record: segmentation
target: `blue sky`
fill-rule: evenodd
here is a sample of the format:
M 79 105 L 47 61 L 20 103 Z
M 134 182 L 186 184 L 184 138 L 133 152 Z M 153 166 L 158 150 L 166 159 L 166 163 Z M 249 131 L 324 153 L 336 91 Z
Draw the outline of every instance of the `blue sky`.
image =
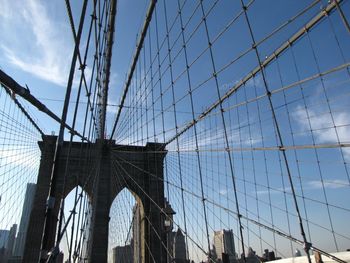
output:
M 74 44 L 64 2 L 30 1 L 13 1 L 1 0 L 0 25 L 0 68 L 22 85 L 27 85 L 33 95 L 39 99 L 58 116 L 61 116 L 62 109 L 72 53 Z M 137 33 L 142 23 L 147 6 L 147 1 L 118 1 L 118 8 L 116 42 L 114 46 L 111 79 L 111 89 L 109 95 L 109 104 L 118 104 L 123 82 L 136 44 Z M 7 196 L 3 189 L 10 187 L 6 185 L 2 188 L 2 204 L 8 198 L 7 206 L 2 208 L 11 210 L 13 215 L 5 217 L 1 216 L 1 227 L 8 228 L 20 217 L 26 182 L 36 182 L 37 165 L 33 170 L 33 161 L 38 165 L 39 152 L 19 151 L 15 145 L 12 149 L 0 154 L 2 159 L 22 167 L 20 171 L 31 168 L 26 177 L 16 181 L 20 190 L 17 194 L 18 201 L 13 201 L 13 191 Z M 43 114 L 27 105 L 34 114 L 40 126 L 48 135 L 52 132 L 58 133 L 59 125 Z M 81 4 L 74 1 L 72 7 L 76 25 L 78 20 Z M 112 107 L 108 113 L 109 125 L 114 118 L 116 106 Z M 74 190 L 68 200 L 67 214 L 71 208 L 74 197 Z M 78 80 L 76 76 L 72 97 L 74 101 Z M 28 142 L 28 146 L 36 148 L 35 144 Z M 86 34 L 83 38 L 83 45 L 86 45 Z M 91 13 L 91 2 L 88 9 L 88 14 Z M 4 103 L 4 97 L 2 97 L 2 105 L 9 105 Z M 73 103 L 69 109 L 73 109 Z
M 350 155 L 349 148 L 297 149 L 293 151 L 293 146 L 312 145 L 331 145 L 350 142 L 349 125 L 349 68 L 343 67 L 320 78 L 314 76 L 350 62 L 350 37 L 337 12 L 333 12 L 268 66 L 264 71 L 285 145 L 292 147 L 287 154 L 303 217 L 308 213 L 310 233 L 317 239 L 316 245 L 329 251 L 335 251 L 332 235 L 321 227 L 330 229 L 329 211 L 336 232 L 349 237 L 350 233 L 345 229 L 349 220 L 349 201 L 350 188 L 348 174 Z M 272 224 L 271 215 L 275 218 L 273 225 L 300 238 L 283 159 L 277 150 L 253 150 L 253 148 L 277 147 L 276 132 L 260 72 L 223 103 L 229 147 L 233 149 L 234 173 L 237 178 L 238 198 L 244 215 Z M 0 16 L 0 67 L 22 85 L 27 84 L 31 92 L 60 117 L 73 46 L 72 36 L 63 2 L 0 0 L 1 11 Z M 249 50 L 252 44 L 246 21 L 242 15 L 239 1 L 203 1 L 205 12 L 209 12 L 207 19 L 209 34 L 214 41 L 212 49 L 217 71 L 221 69 L 218 78 L 218 85 L 221 96 L 257 66 L 255 54 Z M 217 108 L 197 125 L 200 158 L 204 180 L 204 191 L 207 199 L 235 212 L 234 200 L 228 156 L 225 152 L 224 130 L 220 113 Z M 163 125 L 165 141 L 175 134 L 175 121 L 172 109 L 171 76 L 167 61 L 168 48 L 165 43 L 160 49 L 160 54 L 162 77 L 162 88 L 159 82 L 154 85 L 156 117 L 147 124 L 144 116 L 151 113 L 143 110 L 124 109 L 120 123 L 129 121 L 130 126 L 120 127 L 116 134 L 116 140 L 121 143 L 144 144 L 147 139 L 139 137 L 147 132 L 152 140 L 163 141 Z M 205 31 L 203 24 L 196 28 L 202 16 L 197 1 L 179 1 L 185 5 L 183 16 L 184 21 L 189 20 L 184 33 L 187 43 L 188 59 L 191 64 L 190 73 L 193 90 L 194 109 L 196 117 L 218 99 L 214 79 L 203 82 L 213 74 Z M 149 1 L 134 1 L 120 0 L 118 5 L 115 40 L 112 63 L 109 104 L 117 105 L 136 45 L 137 35 L 143 23 Z M 252 1 L 248 14 L 256 42 L 261 40 L 313 2 L 309 1 Z M 169 40 L 173 59 L 172 72 L 176 79 L 174 84 L 178 126 L 182 127 L 192 120 L 187 78 L 183 72 L 185 64 L 182 42 L 177 37 L 180 31 L 180 21 L 175 19 L 177 12 L 177 1 L 167 1 L 168 21 L 175 21 Z M 137 84 L 142 75 L 146 83 L 151 83 L 148 58 L 143 58 L 143 50 L 157 59 L 155 22 L 153 18 L 126 103 L 141 108 L 153 101 L 150 95 L 145 96 L 146 84 Z M 180 160 L 186 190 L 200 195 L 199 169 L 195 154 L 194 131 L 192 127 L 179 138 L 181 154 Z M 259 56 L 263 60 L 327 5 L 327 1 L 320 1 L 258 46 Z M 205 248 L 205 236 L 203 214 L 200 201 L 190 193 L 185 193 L 188 216 L 189 235 Z M 210 232 L 222 228 L 232 228 L 238 237 L 236 216 L 208 203 L 208 213 Z M 180 182 L 176 140 L 167 146 L 166 173 L 170 182 L 178 186 Z M 184 228 L 180 190 L 169 185 L 170 202 L 177 212 L 175 221 Z M 260 244 L 253 235 L 261 231 L 265 241 L 271 245 L 274 241 L 273 235 L 249 224 L 251 232 L 245 233 L 245 237 L 260 254 Z M 156 8 L 160 40 L 166 39 L 164 2 L 160 0 Z M 35 116 L 46 132 L 57 131 L 58 125 L 39 112 Z M 126 193 L 116 199 L 114 206 L 129 209 L 127 213 L 130 218 L 132 198 Z M 117 107 L 109 106 L 107 116 L 107 130 L 109 133 Z M 290 255 L 289 242 L 277 238 L 282 254 Z M 79 17 L 80 4 L 75 1 L 72 6 L 76 25 Z M 191 256 L 200 259 L 204 257 L 191 242 Z M 348 239 L 339 237 L 339 248 L 344 249 L 349 247 Z M 346 17 L 350 17 L 349 1 L 345 1 L 343 7 Z M 221 36 L 220 31 L 237 15 L 236 19 Z M 326 209 L 325 196 L 333 207 Z M 310 77 L 314 77 L 300 85 L 295 83 Z M 73 100 L 76 95 L 77 78 L 74 83 Z M 248 51 L 234 63 L 229 62 Z M 83 121 L 78 118 L 78 131 Z M 291 223 L 290 231 L 286 223 L 289 219 Z M 165 111 L 161 114 L 161 100 Z M 153 45 L 149 46 L 148 41 L 151 37 Z M 82 47 L 87 38 L 83 36 Z M 239 240 L 235 239 L 237 250 Z
M 72 52 L 74 47 L 72 35 L 65 7 L 61 2 L 49 3 L 42 1 L 11 1 L 1 0 L 2 11 L 0 16 L 1 22 L 0 28 L 2 33 L 0 41 L 1 52 L 0 65 L 3 70 L 21 84 L 27 84 L 32 94 L 38 98 L 60 117 L 67 82 Z M 118 103 L 123 83 L 136 43 L 137 33 L 142 23 L 147 5 L 146 1 L 118 1 L 118 8 L 116 42 L 114 46 L 111 81 L 111 87 L 109 101 L 112 105 Z M 76 26 L 78 22 L 81 5 L 76 2 L 71 2 Z M 43 123 L 47 132 L 57 131 L 58 125 L 49 119 Z M 75 79 L 75 88 L 78 83 L 78 78 Z M 91 14 L 91 5 L 87 12 Z M 75 89 L 72 94 L 77 94 Z

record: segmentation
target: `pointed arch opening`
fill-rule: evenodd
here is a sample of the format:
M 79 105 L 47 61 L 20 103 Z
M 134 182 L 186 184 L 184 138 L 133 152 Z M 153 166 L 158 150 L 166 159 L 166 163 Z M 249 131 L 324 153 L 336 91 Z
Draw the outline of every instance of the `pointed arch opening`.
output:
M 142 251 L 144 248 L 141 241 L 141 237 L 143 232 L 143 226 L 142 221 L 144 210 L 141 199 L 133 192 L 127 188 L 125 188 L 119 192 L 111 204 L 110 213 L 108 244 L 108 262 L 134 262 L 135 258 L 138 258 L 136 262 L 142 262 Z M 118 261 L 114 260 L 118 257 Z
M 69 192 L 64 199 L 64 217 L 62 227 L 63 230 L 66 225 L 66 229 L 63 236 L 60 244 L 61 256 L 64 260 L 64 262 L 78 262 L 83 261 L 87 254 L 88 248 L 88 242 L 90 233 L 89 228 L 91 221 L 91 203 L 92 201 L 90 196 L 82 187 L 78 185 Z

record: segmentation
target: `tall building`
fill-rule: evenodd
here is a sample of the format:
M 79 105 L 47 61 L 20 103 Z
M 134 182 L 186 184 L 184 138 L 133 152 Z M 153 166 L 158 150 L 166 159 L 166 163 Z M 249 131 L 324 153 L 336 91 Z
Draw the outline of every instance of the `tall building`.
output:
M 17 224 L 13 224 L 11 228 L 10 229 L 6 248 L 8 257 L 11 257 L 13 254 L 13 252 L 15 241 L 17 229 Z
M 32 209 L 36 188 L 36 184 L 30 183 L 28 183 L 27 186 L 24 201 L 22 210 L 22 214 L 18 232 L 15 244 L 14 252 L 13 255 L 17 257 L 22 257 L 24 249 L 27 230 L 29 222 L 30 214 Z
M 10 231 L 8 230 L 0 230 L 0 248 L 6 248 L 8 238 L 9 234 Z
M 182 263 L 186 263 L 187 261 L 185 237 L 180 229 L 179 228 L 176 232 L 172 232 L 173 234 L 173 238 L 171 241 L 171 247 L 170 251 L 172 254 L 173 260 L 170 262 Z
M 223 262 L 227 262 L 227 258 L 229 263 L 232 263 L 236 261 L 236 255 L 234 243 L 233 232 L 232 230 L 226 230 L 225 229 L 218 231 L 214 231 L 214 249 L 217 259 L 222 261 Z
M 7 243 L 10 231 L 8 230 L 0 230 L 0 263 L 6 262 L 7 260 L 7 249 L 6 251 Z

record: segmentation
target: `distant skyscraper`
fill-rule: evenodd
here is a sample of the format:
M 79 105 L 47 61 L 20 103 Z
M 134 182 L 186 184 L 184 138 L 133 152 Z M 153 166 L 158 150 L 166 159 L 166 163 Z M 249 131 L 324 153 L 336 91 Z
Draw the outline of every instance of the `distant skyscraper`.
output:
M 224 230 L 226 229 L 218 231 L 214 231 L 214 248 L 217 258 L 223 261 L 224 256 L 226 259 L 228 254 L 229 262 L 231 263 L 235 262 L 236 256 L 235 248 L 234 244 L 233 231 L 231 230 Z
M 9 234 L 10 231 L 8 230 L 0 230 L 0 248 L 4 248 L 2 247 L 6 248 L 8 238 Z
M 13 255 L 18 257 L 22 257 L 24 249 L 27 230 L 29 222 L 30 214 L 32 209 L 36 188 L 36 184 L 28 183 L 27 186 L 24 201 L 22 210 L 22 214 L 18 232 L 15 244 L 15 247 Z
M 176 234 L 174 234 L 174 238 L 172 242 L 172 252 L 173 260 L 172 262 L 180 263 L 184 263 L 187 262 L 186 253 L 186 248 L 185 237 L 180 229 L 178 229 L 177 232 L 172 232 Z
M 9 257 L 13 255 L 13 252 L 16 235 L 17 229 L 17 224 L 14 224 L 11 228 L 9 232 L 9 234 L 7 242 L 7 254 Z

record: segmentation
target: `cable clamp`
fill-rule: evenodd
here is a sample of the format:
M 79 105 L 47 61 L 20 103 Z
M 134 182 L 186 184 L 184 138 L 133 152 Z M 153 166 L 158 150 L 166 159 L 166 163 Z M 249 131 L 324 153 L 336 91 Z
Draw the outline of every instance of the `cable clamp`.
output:
M 308 253 L 308 252 L 311 248 L 312 247 L 312 243 L 308 242 L 305 242 L 303 246 L 305 252 Z

